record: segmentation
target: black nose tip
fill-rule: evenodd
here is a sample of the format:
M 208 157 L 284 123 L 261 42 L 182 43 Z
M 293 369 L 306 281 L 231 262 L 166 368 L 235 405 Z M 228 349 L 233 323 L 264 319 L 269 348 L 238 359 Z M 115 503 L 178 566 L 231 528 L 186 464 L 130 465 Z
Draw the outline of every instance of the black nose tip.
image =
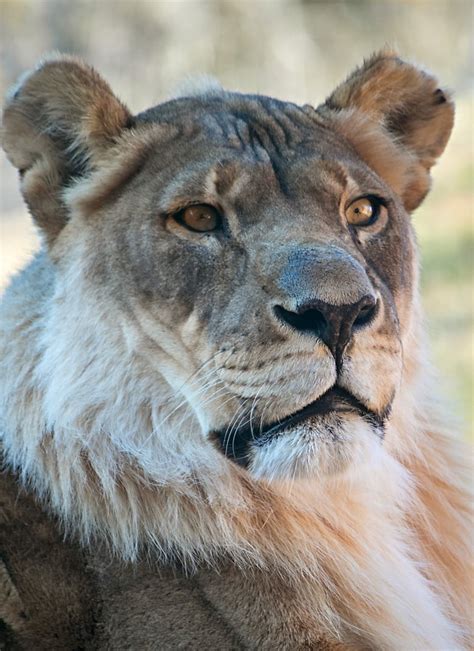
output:
M 287 310 L 281 306 L 275 306 L 274 310 L 276 315 L 279 319 L 299 332 L 313 335 L 319 338 L 328 346 L 335 356 L 339 357 L 349 341 L 354 330 L 370 323 L 375 317 L 378 307 L 378 303 L 374 296 L 366 295 L 357 302 L 349 305 L 334 305 L 318 300 L 313 300 L 302 305 L 294 312 Z

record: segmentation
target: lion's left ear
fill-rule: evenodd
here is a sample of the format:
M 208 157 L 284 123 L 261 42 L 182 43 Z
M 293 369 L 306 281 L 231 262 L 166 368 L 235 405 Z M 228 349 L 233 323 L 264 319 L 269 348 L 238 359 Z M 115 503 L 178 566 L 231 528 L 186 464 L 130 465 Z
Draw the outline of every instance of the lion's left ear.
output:
M 374 55 L 352 73 L 330 96 L 318 110 L 350 141 L 361 156 L 370 165 L 400 194 L 407 210 L 412 210 L 419 205 L 429 190 L 430 182 L 430 169 L 445 148 L 451 132 L 454 120 L 454 106 L 448 93 L 438 87 L 436 79 L 417 67 L 403 61 L 391 51 L 383 51 Z

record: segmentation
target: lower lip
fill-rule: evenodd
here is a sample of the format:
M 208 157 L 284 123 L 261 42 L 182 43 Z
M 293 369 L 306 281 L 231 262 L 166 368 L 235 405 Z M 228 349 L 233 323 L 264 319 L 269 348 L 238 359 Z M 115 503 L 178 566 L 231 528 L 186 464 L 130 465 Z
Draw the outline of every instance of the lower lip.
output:
M 337 387 L 333 387 L 315 401 L 311 403 L 299 411 L 274 425 L 266 428 L 256 438 L 256 443 L 261 438 L 267 441 L 274 436 L 284 432 L 298 424 L 308 420 L 311 416 L 323 415 L 336 412 L 341 413 L 356 413 L 362 416 L 368 416 L 373 418 L 373 414 L 353 396 L 343 389 Z
M 331 413 L 350 413 L 358 415 L 365 419 L 378 430 L 383 428 L 382 419 L 368 409 L 353 396 L 340 387 L 333 387 L 315 401 L 293 414 L 280 421 L 266 426 L 263 430 L 255 431 L 248 427 L 233 432 L 230 441 L 224 438 L 224 432 L 216 432 L 215 435 L 226 455 L 231 457 L 240 464 L 246 462 L 249 444 L 263 446 L 279 435 L 286 433 L 298 424 L 302 423 L 315 416 L 321 416 Z

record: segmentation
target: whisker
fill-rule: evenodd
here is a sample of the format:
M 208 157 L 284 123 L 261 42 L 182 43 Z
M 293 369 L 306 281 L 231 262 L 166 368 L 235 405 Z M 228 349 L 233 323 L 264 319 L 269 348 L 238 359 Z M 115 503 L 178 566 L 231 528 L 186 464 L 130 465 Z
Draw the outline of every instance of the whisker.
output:
M 230 439 L 234 429 L 234 426 L 241 417 L 242 412 L 245 410 L 245 405 L 240 405 L 236 410 L 233 417 L 230 422 L 224 434 L 223 439 L 223 444 L 225 444 L 225 454 L 228 455 L 228 444 L 230 443 Z
M 235 427 L 234 430 L 232 442 L 232 453 L 235 458 L 235 441 L 238 433 L 240 429 L 241 429 L 248 423 L 250 423 L 250 417 L 248 417 L 248 411 L 247 414 L 244 413 Z
M 189 405 L 189 397 L 184 397 L 158 424 L 154 426 L 152 432 L 150 433 L 150 437 L 162 428 L 163 425 L 180 409 L 187 404 Z M 212 382 L 208 382 L 203 385 L 194 395 L 198 396 L 211 388 L 216 385 L 220 382 L 218 378 L 215 378 Z M 210 378 L 210 373 L 206 376 Z
M 250 428 L 252 439 L 253 440 L 255 440 L 255 438 L 253 426 L 253 415 L 261 390 L 259 390 L 255 396 L 253 402 L 250 412 Z

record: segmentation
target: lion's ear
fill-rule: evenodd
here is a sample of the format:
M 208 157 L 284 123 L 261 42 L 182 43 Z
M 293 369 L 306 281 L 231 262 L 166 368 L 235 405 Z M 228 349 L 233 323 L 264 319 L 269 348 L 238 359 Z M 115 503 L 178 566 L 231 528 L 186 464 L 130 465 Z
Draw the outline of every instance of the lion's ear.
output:
M 120 133 L 130 122 L 130 114 L 124 105 L 115 97 L 106 83 L 93 69 L 74 57 L 60 55 L 49 58 L 23 77 L 8 97 L 3 115 L 2 134 L 2 144 L 9 159 L 20 172 L 22 193 L 35 221 L 44 233 L 48 241 L 52 242 L 68 220 L 62 198 L 62 190 L 73 179 L 84 174 L 97 165 Z
M 394 53 L 386 50 L 374 55 L 352 73 L 330 96 L 318 110 L 324 115 L 334 119 L 334 123 L 353 144 L 363 158 L 376 168 L 384 168 L 384 176 L 392 177 L 389 181 L 400 194 L 408 210 L 412 210 L 419 205 L 429 189 L 430 182 L 429 171 L 446 146 L 454 122 L 454 106 L 447 92 L 439 88 L 436 79 L 417 67 L 403 61 Z M 404 174 L 397 174 L 388 170 L 395 165 L 405 166 Z

